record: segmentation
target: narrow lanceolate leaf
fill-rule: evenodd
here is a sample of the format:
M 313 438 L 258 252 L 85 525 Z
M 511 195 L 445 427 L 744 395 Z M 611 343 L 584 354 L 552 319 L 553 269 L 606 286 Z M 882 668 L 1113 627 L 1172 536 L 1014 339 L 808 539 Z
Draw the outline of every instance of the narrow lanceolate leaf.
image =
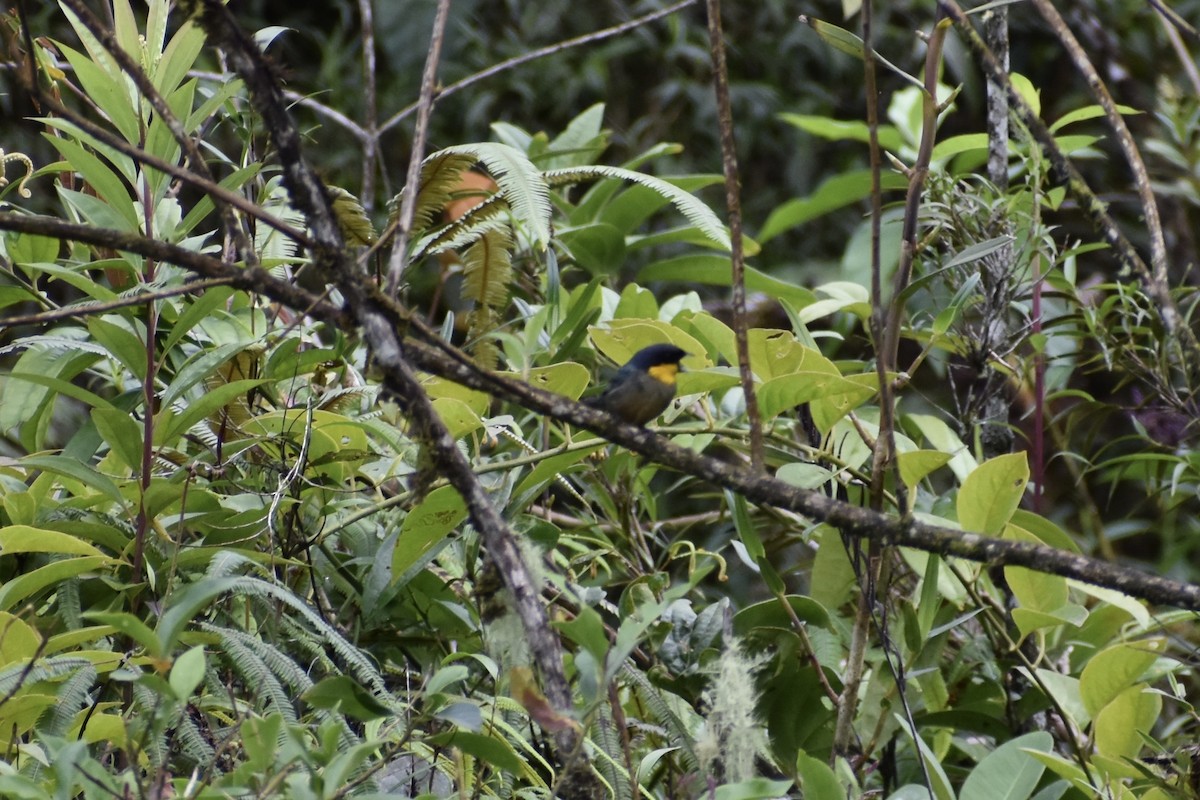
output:
M 731 241 L 728 231 L 713 211 L 705 204 L 688 192 L 660 178 L 623 168 L 599 165 L 548 171 L 543 176 L 549 185 L 562 185 L 604 178 L 627 180 L 644 186 L 656 192 L 676 206 L 686 219 L 700 230 L 711 240 L 727 251 L 731 249 Z

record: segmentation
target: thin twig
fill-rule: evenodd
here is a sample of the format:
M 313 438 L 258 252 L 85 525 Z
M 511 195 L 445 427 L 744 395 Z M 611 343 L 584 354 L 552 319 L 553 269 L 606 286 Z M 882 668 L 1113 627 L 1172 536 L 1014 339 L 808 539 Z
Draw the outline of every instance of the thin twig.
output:
M 419 194 L 421 167 L 424 159 L 429 123 L 435 98 L 434 93 L 437 72 L 448 16 L 450 0 L 438 0 L 429 47 L 419 94 L 418 109 L 403 196 L 390 258 L 386 282 L 386 294 L 396 297 L 402 277 L 407 265 L 407 247 L 415 214 L 417 198 Z
M 368 211 L 374 207 L 375 178 L 379 144 L 376 72 L 376 61 L 374 23 L 372 0 L 358 0 L 363 54 L 363 81 L 365 96 L 365 117 L 364 126 L 368 135 L 363 142 L 362 178 L 359 197 L 364 208 Z
M 764 467 L 764 450 L 762 424 L 750 361 L 747 334 L 745 271 L 738 166 L 724 44 L 720 14 L 720 0 L 707 0 L 708 27 L 722 156 L 726 202 L 728 210 L 731 242 L 732 298 L 733 323 L 740 375 L 750 430 L 751 467 L 754 471 L 761 472 Z
M 68 7 L 93 36 L 101 43 L 150 104 L 158 118 L 164 123 L 186 155 L 188 164 L 193 172 L 210 182 L 214 180 L 195 139 L 187 133 L 151 79 L 142 68 L 125 50 L 117 40 L 112 28 L 101 22 L 81 0 L 63 0 L 63 4 Z M 223 222 L 227 234 L 239 255 L 248 264 L 256 264 L 257 260 L 252 244 L 230 206 L 215 195 L 213 201 Z M 150 226 L 150 217 L 145 224 Z
M 221 286 L 228 286 L 232 282 L 230 278 L 213 278 L 199 280 L 168 289 L 157 290 L 109 301 L 94 301 L 81 303 L 48 311 L 20 316 L 9 316 L 4 319 L 4 327 L 9 328 L 27 325 L 40 325 L 67 319 L 83 317 L 110 312 L 116 310 L 150 303 L 176 296 L 198 292 Z
M 889 375 L 889 363 L 882 357 L 884 332 L 887 328 L 887 305 L 884 301 L 882 291 L 881 240 L 882 201 L 881 178 L 881 156 L 878 136 L 879 104 L 875 54 L 873 44 L 873 0 L 865 0 L 862 6 L 862 42 L 865 71 L 866 109 L 869 137 L 869 154 L 872 184 L 871 245 L 871 283 L 872 313 L 870 317 L 871 333 L 877 349 L 876 368 L 880 390 L 880 408 L 890 408 L 894 402 Z M 865 666 L 866 649 L 870 631 L 870 597 L 874 592 L 861 583 L 842 682 L 843 690 L 838 702 L 831 756 L 844 756 L 850 753 L 860 688 Z M 885 463 L 884 446 L 877 436 L 874 447 L 878 469 L 873 471 L 871 486 L 879 489 L 871 491 L 872 507 L 882 511 L 884 492 L 882 467 Z M 878 545 L 872 541 L 868 546 L 874 559 L 868 563 L 878 563 Z M 892 424 L 893 414 L 881 414 L 881 432 L 885 423 Z M 847 541 L 847 547 L 861 548 L 858 541 Z M 873 584 L 875 577 L 873 572 L 867 583 Z
M 1177 26 L 1163 11 L 1159 5 L 1155 4 L 1154 8 L 1158 13 L 1159 18 L 1163 23 L 1164 30 L 1177 56 L 1181 68 L 1187 76 L 1191 86 L 1192 95 L 1200 96 L 1200 71 L 1197 67 L 1193 56 L 1188 50 Z
M 403 399 L 414 430 L 430 456 L 433 469 L 448 478 L 465 503 L 471 521 L 479 533 L 508 590 L 548 698 L 560 711 L 573 708 L 572 694 L 563 668 L 561 643 L 550 623 L 537 586 L 526 563 L 516 536 L 490 498 L 418 380 L 409 353 L 408 340 L 402 345 L 399 330 L 414 318 L 368 280 L 346 248 L 326 191 L 301 151 L 299 133 L 278 82 L 250 37 L 241 29 L 222 0 L 202 0 L 201 23 L 244 79 L 277 149 L 283 177 L 295 206 L 306 216 L 315 241 L 314 260 L 334 279 L 357 323 L 391 394 Z M 570 790 L 590 793 L 588 784 L 594 780 L 580 733 L 568 725 L 553 736 Z
M 1063 18 L 1049 0 L 1033 0 L 1034 4 L 1066 50 L 1077 70 L 1085 79 L 1094 97 L 1105 113 L 1105 119 L 1114 132 L 1118 143 L 1134 177 L 1134 185 L 1141 203 L 1143 215 L 1150 238 L 1151 260 L 1151 276 L 1161 292 L 1169 293 L 1166 246 L 1157 204 L 1144 162 L 1120 111 L 1086 53 Z M 1164 314 L 1175 313 L 1172 306 L 1162 310 Z M 1165 321 L 1173 328 L 1180 323 L 1176 320 Z
M 813 520 L 826 522 L 846 534 L 997 566 L 1022 566 L 1037 572 L 1072 578 L 1156 603 L 1200 612 L 1200 585 L 1185 583 L 1102 560 L 1037 544 L 996 539 L 911 518 L 899 519 L 760 475 L 678 445 L 646 428 L 630 425 L 607 412 L 481 368 L 409 312 L 376 291 L 365 300 L 351 299 L 351 307 L 363 302 L 372 305 L 389 331 L 408 326 L 426 342 L 406 341 L 405 354 L 420 369 L 560 421 L 589 430 L 652 461 L 742 494 L 753 502 L 788 510 Z M 207 277 L 229 278 L 232 286 L 257 293 L 295 309 L 306 309 L 312 317 L 344 329 L 353 324 L 347 312 L 286 281 L 275 277 L 261 268 L 243 269 L 203 254 L 134 234 L 65 222 L 56 218 L 0 211 L 0 229 L 43 235 L 134 252 L 189 269 Z
M 1061 182 L 1122 265 L 1141 280 L 1147 294 L 1157 307 L 1169 341 L 1177 340 L 1183 355 L 1182 362 L 1174 365 L 1178 369 L 1189 372 L 1200 365 L 1200 344 L 1189 326 L 1180 324 L 1181 315 L 1170 293 L 1170 287 L 1160 283 L 1108 211 L 1107 205 L 1094 193 L 1073 163 L 1065 155 L 1046 125 L 1014 87 L 1006 72 L 971 24 L 968 16 L 955 0 L 939 0 L 939 4 L 953 20 L 985 72 L 1006 88 L 1012 108 L 1046 154 L 1057 179 Z
M 697 2 L 697 0 L 683 0 L 670 6 L 624 23 L 540 48 L 506 60 L 460 80 L 440 90 L 436 96 L 440 99 L 450 96 L 476 83 L 526 63 L 576 47 L 604 40 L 670 15 Z M 382 135 L 417 110 L 420 105 L 419 101 L 411 104 L 390 117 L 378 130 Z
M 87 135 L 133 159 L 137 163 L 156 169 L 198 189 L 213 198 L 214 202 L 223 201 L 305 247 L 311 247 L 312 241 L 306 234 L 266 211 L 259 205 L 209 179 L 202 176 L 189 169 L 160 158 L 129 142 L 71 108 L 52 98 L 42 95 L 39 100 L 48 115 L 59 117 L 69 122 Z

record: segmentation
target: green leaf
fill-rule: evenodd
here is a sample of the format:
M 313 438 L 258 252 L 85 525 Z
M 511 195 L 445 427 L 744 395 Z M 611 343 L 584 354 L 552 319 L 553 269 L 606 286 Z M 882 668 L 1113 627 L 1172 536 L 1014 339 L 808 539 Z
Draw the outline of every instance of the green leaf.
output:
M 110 354 L 114 358 L 140 381 L 144 380 L 147 363 L 146 347 L 144 342 L 124 325 L 102 318 L 93 316 L 87 319 L 88 330 L 92 335 Z M 115 318 L 121 323 L 125 323 L 125 319 Z
M 865 53 L 862 39 L 853 33 L 824 21 L 801 15 L 800 20 L 811 27 L 821 39 L 835 49 L 861 60 L 865 60 Z M 875 51 L 872 56 L 875 60 L 912 85 L 924 92 L 924 86 L 920 80 L 898 68 Z
M 494 736 L 459 730 L 455 730 L 432 736 L 425 740 L 434 747 L 454 747 L 480 760 L 482 764 L 515 776 L 522 776 L 528 773 L 528 766 L 515 752 L 507 741 Z
M 168 682 L 180 702 L 187 702 L 191 695 L 204 679 L 206 670 L 206 660 L 203 645 L 197 645 L 184 653 L 174 661 L 169 674 Z
M 128 469 L 136 471 L 141 467 L 143 431 L 129 413 L 115 408 L 94 408 L 91 412 L 91 418 L 101 436 L 113 452 Z
M 1078 122 L 1106 116 L 1106 112 L 1100 105 L 1088 105 L 1065 114 L 1049 126 L 1050 133 L 1054 133 L 1066 126 Z M 1145 112 L 1126 105 L 1117 105 L 1118 112 L 1124 116 L 1139 115 Z
M 919 734 L 915 736 L 916 745 L 930 780 L 930 786 L 935 800 L 954 800 L 955 795 L 948 777 L 937 755 L 924 739 Z M 910 740 L 914 739 L 914 731 L 899 714 L 893 715 L 897 727 L 906 734 Z
M 433 491 L 404 518 L 392 557 L 392 578 L 394 582 L 404 577 L 410 567 L 417 563 L 423 555 L 455 529 L 467 516 L 466 506 L 460 494 L 452 486 L 443 486 Z
M 103 68 L 87 57 L 67 46 L 58 42 L 58 47 L 73 68 L 80 83 L 91 100 L 108 118 L 130 144 L 139 144 L 140 123 L 134 108 L 133 101 L 127 89 L 119 69 L 106 54 L 101 57 L 108 61 L 111 71 Z M 84 43 L 95 42 L 70 11 L 64 7 L 64 11 Z M 103 53 L 103 48 L 96 42 L 94 56 Z
M 631 170 L 608 166 L 584 166 L 545 172 L 545 180 L 555 185 L 604 178 L 613 178 L 633 182 L 652 191 L 676 206 L 686 219 L 723 250 L 730 251 L 731 241 L 724 225 L 712 210 L 695 196 L 667 180 Z M 614 219 L 605 216 L 605 221 L 616 224 Z
M 464 402 L 453 398 L 440 398 L 433 401 L 433 407 L 447 429 L 448 434 L 455 440 L 461 439 L 468 434 L 483 427 L 484 423 L 480 415 Z
M 780 119 L 810 134 L 832 141 L 855 141 L 866 143 L 870 142 L 870 128 L 866 123 L 856 120 L 840 120 L 818 115 L 806 115 L 786 112 L 779 115 Z M 887 150 L 898 150 L 904 146 L 904 139 L 895 127 L 888 125 L 879 126 L 878 133 L 881 147 Z
M 511 372 L 499 372 L 498 375 L 525 381 L 541 389 L 574 398 L 579 398 L 590 381 L 591 377 L 587 368 L 578 363 L 569 361 L 542 367 L 536 367 L 523 373 Z
M 314 707 L 342 713 L 362 722 L 385 718 L 392 715 L 393 711 L 361 685 L 346 675 L 337 675 L 324 678 L 314 686 L 303 693 L 300 698 Z
M 20 553 L 56 553 L 87 556 L 105 556 L 101 551 L 89 543 L 58 531 L 21 525 L 13 525 L 0 528 L 0 555 L 10 555 Z
M 7 610 L 45 588 L 79 576 L 107 564 L 113 563 L 113 559 L 102 556 L 85 556 L 54 561 L 44 566 L 9 579 L 0 586 L 0 610 Z
M 177 416 L 170 418 L 168 424 L 156 426 L 156 444 L 171 443 L 204 418 L 217 413 L 222 407 L 264 383 L 261 379 L 243 379 L 224 384 L 202 395 L 189 403 L 184 411 Z
M 572 468 L 584 461 L 606 443 L 600 439 L 595 439 L 596 448 L 579 450 L 544 457 L 519 483 L 513 493 L 510 508 L 522 511 L 543 492 L 546 486 L 558 476 L 570 474 Z
M 160 658 L 163 654 L 158 637 L 146 624 L 132 614 L 125 612 L 86 611 L 81 615 L 86 619 L 93 620 L 113 629 L 136 642 L 153 658 Z
M 868 197 L 871 192 L 871 174 L 869 170 L 856 170 L 837 174 L 821 183 L 808 197 L 789 200 L 772 211 L 756 237 L 759 243 L 763 243 L 791 229 Z M 906 189 L 907 182 L 903 177 L 894 173 L 886 173 L 881 176 L 881 189 L 885 191 Z M 799 119 L 824 119 L 822 118 L 804 118 L 799 115 L 785 114 L 780 116 L 804 128 Z M 890 149 L 898 149 L 900 143 L 898 133 L 895 147 Z M 839 125 L 848 125 L 852 123 L 835 123 Z
M 819 429 L 826 431 L 842 417 L 875 395 L 875 388 L 823 371 L 801 371 L 768 380 L 760 387 L 758 395 L 761 416 L 768 420 L 803 403 L 822 404 L 819 416 L 817 408 L 813 408 L 813 415 Z
M 241 579 L 236 577 L 207 577 L 174 592 L 170 597 L 169 605 L 159 619 L 156 632 L 160 644 L 159 652 L 167 653 L 172 650 L 184 628 L 196 618 L 199 611 L 219 596 L 233 589 Z
M 988 137 L 986 133 L 966 134 L 950 137 L 936 144 L 931 157 L 933 161 L 938 162 L 963 153 L 981 151 L 986 151 L 988 147 Z
M 18 617 L 6 612 L 0 612 L 0 667 L 34 658 L 38 655 L 42 638 L 33 628 Z
M 21 459 L 20 464 L 24 467 L 40 470 L 76 480 L 93 489 L 124 508 L 126 502 L 118 487 L 109 477 L 82 463 L 75 459 L 63 456 L 48 455 L 46 456 L 28 456 Z
M 915 414 L 907 414 L 902 417 L 902 421 L 914 428 L 936 449 L 951 455 L 948 465 L 960 482 L 965 480 L 977 467 L 977 462 L 967 447 L 945 421 L 933 415 Z
M 1080 694 L 1086 709 L 1094 720 L 1103 708 L 1136 683 L 1159 656 L 1166 643 L 1161 639 L 1147 639 L 1134 643 L 1114 645 L 1093 656 L 1084 668 L 1080 676 Z
M 4 239 L 4 244 L 9 258 L 18 265 L 29 265 L 41 263 L 50 263 L 56 261 L 61 247 L 61 241 L 55 238 L 25 233 L 6 232 Z
M 477 415 L 481 416 L 486 413 L 490 404 L 490 396 L 483 392 L 473 390 L 448 380 L 436 377 L 425 377 L 422 381 L 422 387 L 431 399 L 436 400 L 445 398 L 457 400 L 465 405 Z
M 1067 603 L 1069 593 L 1066 578 L 1020 567 L 1004 567 L 1005 578 L 1022 608 L 1032 611 L 1052 613 Z M 1004 539 L 1012 541 L 1021 541 L 1043 544 L 1037 537 L 1015 525 L 1009 524 L 1004 529 Z
M 660 281 L 673 281 L 683 283 L 698 283 L 717 286 L 728 287 L 732 285 L 732 270 L 728 257 L 708 254 L 697 254 L 677 257 L 651 264 L 639 271 L 637 279 L 642 284 Z M 777 279 L 746 265 L 744 274 L 746 289 L 751 292 L 761 292 L 779 300 L 788 302 L 797 308 L 802 308 L 815 301 L 816 297 L 811 290 Z
M 764 778 L 754 778 L 745 781 L 718 786 L 714 794 L 714 800 L 768 800 L 785 796 L 793 783 L 789 780 L 771 780 Z
M 164 94 L 170 94 L 180 85 L 187 74 L 194 66 L 198 57 L 204 46 L 205 38 L 204 31 L 190 20 L 185 20 L 163 51 L 162 57 L 157 62 L 152 77 L 156 87 Z M 193 131 L 196 125 L 189 119 L 187 127 Z M 231 81 L 228 83 L 241 83 L 238 81 Z M 157 4 L 151 3 L 152 8 Z
M 599 222 L 561 231 L 558 236 L 578 265 L 584 268 L 594 275 L 610 275 L 619 271 L 625 261 L 626 253 L 625 235 L 617 228 L 609 223 Z
M 87 183 L 93 187 L 104 201 L 115 211 L 123 217 L 130 230 L 136 230 L 139 224 L 132 197 L 124 181 L 96 156 L 72 139 L 46 134 L 46 137 Z
M 839 531 L 828 524 L 821 524 L 812 534 L 814 542 L 819 545 L 812 569 L 811 588 L 812 597 L 822 607 L 828 609 L 836 609 L 843 604 L 857 585 L 857 578 Z
M 897 454 L 897 460 L 901 478 L 910 489 L 930 474 L 943 466 L 950 461 L 951 457 L 949 453 L 933 450 L 918 450 Z
M 624 365 L 636 352 L 649 345 L 659 343 L 670 343 L 679 347 L 689 354 L 682 362 L 686 368 L 701 368 L 705 366 L 704 349 L 698 342 L 669 323 L 657 320 L 641 319 L 613 319 L 607 330 L 593 327 L 590 332 L 593 344 L 602 353 L 617 365 Z
M 735 614 L 733 620 L 734 632 L 739 636 L 745 636 L 753 632 L 769 628 L 793 630 L 792 613 L 803 622 L 819 627 L 828 627 L 831 623 L 829 613 L 823 605 L 812 598 L 799 595 L 786 595 L 785 598 L 793 613 L 788 612 L 777 598 L 758 602 L 743 608 Z
M 563 622 L 557 622 L 553 625 L 563 632 L 565 636 L 588 651 L 595 659 L 597 663 L 604 663 L 609 647 L 609 641 L 602 619 L 595 610 L 587 606 L 582 606 L 577 614 L 573 619 Z
M 967 777 L 959 794 L 959 800 L 1027 800 L 1034 792 L 1045 769 L 1044 765 L 1029 754 L 1028 749 L 1051 753 L 1053 746 L 1053 737 L 1046 731 L 1037 731 L 1020 736 L 1003 743 L 979 762 Z
M 1021 96 L 1030 107 L 1035 116 L 1039 116 L 1041 111 L 1040 100 L 1040 91 L 1029 78 L 1020 73 L 1012 72 L 1009 76 L 1014 90 Z
M 275 754 L 279 746 L 283 721 L 281 714 L 276 712 L 265 717 L 251 716 L 240 725 L 241 740 L 246 751 L 247 765 L 252 767 L 255 772 L 266 773 L 274 763 Z
M 177 371 L 175 375 L 161 395 L 160 401 L 163 406 L 171 405 L 192 387 L 217 373 L 218 368 L 236 354 L 247 350 L 249 343 L 236 341 L 219 345 L 213 348 L 198 349 Z
M 825 762 L 812 757 L 801 751 L 797 755 L 796 772 L 803 797 L 818 800 L 841 798 L 846 796 L 846 789 L 842 786 L 834 772 Z
M 1133 759 L 1140 753 L 1145 742 L 1143 737 L 1150 733 L 1157 721 L 1162 708 L 1162 695 L 1141 684 L 1137 684 L 1127 688 L 1105 705 L 1094 718 L 1094 741 L 1098 752 L 1114 760 Z
M 965 530 L 977 532 L 992 536 L 999 535 L 1011 518 L 1022 499 L 1030 475 L 1026 454 L 1022 452 L 999 456 L 985 462 L 972 471 L 962 485 L 957 498 L 957 512 L 959 522 Z

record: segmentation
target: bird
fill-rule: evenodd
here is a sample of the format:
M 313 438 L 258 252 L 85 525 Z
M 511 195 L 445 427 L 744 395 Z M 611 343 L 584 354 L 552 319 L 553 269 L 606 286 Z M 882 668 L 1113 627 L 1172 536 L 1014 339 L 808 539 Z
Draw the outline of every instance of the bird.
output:
M 588 405 L 607 410 L 631 424 L 642 426 L 655 419 L 668 407 L 676 393 L 676 377 L 679 371 L 681 359 L 689 355 L 686 351 L 672 344 L 662 343 L 648 346 L 638 351 L 626 364 L 621 367 L 605 390 L 599 395 L 587 401 Z

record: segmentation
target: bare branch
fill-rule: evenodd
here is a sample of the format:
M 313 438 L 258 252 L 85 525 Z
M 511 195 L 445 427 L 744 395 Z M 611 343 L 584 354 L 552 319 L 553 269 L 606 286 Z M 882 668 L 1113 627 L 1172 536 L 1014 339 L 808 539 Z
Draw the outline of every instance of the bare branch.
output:
M 764 455 L 763 432 L 749 356 L 747 333 L 745 269 L 739 174 L 721 19 L 720 0 L 707 0 L 708 27 L 722 156 L 726 202 L 729 216 L 731 243 L 731 270 L 733 323 L 739 366 L 739 371 L 750 428 L 751 465 L 755 472 L 763 471 Z
M 450 96 L 476 83 L 526 63 L 572 48 L 604 40 L 673 14 L 696 2 L 696 0 L 683 0 L 670 6 L 621 24 L 540 48 L 506 60 L 456 82 L 438 91 L 438 99 Z M 389 118 L 379 129 L 380 134 L 386 132 L 418 109 L 420 105 L 419 101 L 409 105 Z
M 900 519 L 800 488 L 681 447 L 643 427 L 630 425 L 608 412 L 480 368 L 467 356 L 443 341 L 416 316 L 376 290 L 350 306 L 372 306 L 355 312 L 360 316 L 382 315 L 384 326 L 376 322 L 372 337 L 394 336 L 396 330 L 408 328 L 425 341 L 405 341 L 404 355 L 415 367 L 550 417 L 583 428 L 667 467 L 740 493 L 751 501 L 793 511 L 815 521 L 827 522 L 846 534 L 997 566 L 1020 566 L 1039 572 L 1072 578 L 1159 604 L 1200 612 L 1200 587 L 1043 545 L 1003 540 L 911 519 Z M 231 278 L 230 285 L 260 294 L 343 329 L 353 324 L 347 312 L 259 268 L 243 269 L 181 247 L 131 234 L 64 222 L 58 219 L 0 211 L 0 229 L 46 235 L 134 252 L 183 267 L 210 278 Z
M 390 258 L 386 284 L 386 293 L 395 298 L 404 271 L 407 266 L 407 247 L 415 214 L 417 198 L 419 194 L 421 166 L 424 159 L 429 123 L 435 98 L 434 91 L 438 65 L 449 11 L 449 0 L 438 0 L 429 49 L 422 79 L 418 104 L 418 113 L 414 131 L 402 202 L 396 225 L 396 233 Z

